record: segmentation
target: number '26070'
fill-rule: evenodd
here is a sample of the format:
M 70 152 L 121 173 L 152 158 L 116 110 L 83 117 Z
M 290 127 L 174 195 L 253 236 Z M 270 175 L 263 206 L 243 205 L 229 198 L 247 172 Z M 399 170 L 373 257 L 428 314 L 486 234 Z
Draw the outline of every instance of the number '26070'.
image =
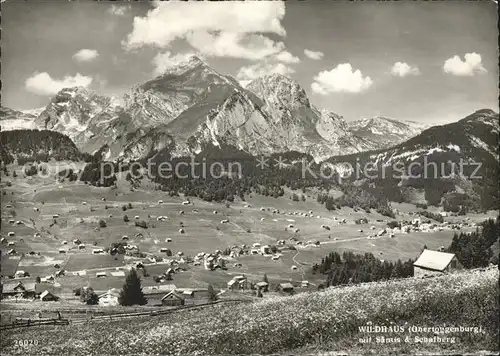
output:
M 37 346 L 38 344 L 38 340 L 28 339 L 20 339 L 22 340 L 17 340 L 16 343 L 18 346 L 22 347 Z

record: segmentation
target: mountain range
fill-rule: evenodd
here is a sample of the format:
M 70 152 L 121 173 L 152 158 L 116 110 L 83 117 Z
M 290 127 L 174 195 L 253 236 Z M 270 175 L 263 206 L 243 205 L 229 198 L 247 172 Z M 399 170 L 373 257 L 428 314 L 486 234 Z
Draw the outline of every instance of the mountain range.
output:
M 167 70 L 161 75 L 151 80 L 133 87 L 123 100 L 102 95 L 81 87 L 65 88 L 55 95 L 46 107 L 22 112 L 1 107 L 0 124 L 3 130 L 34 128 L 53 130 L 69 136 L 80 150 L 87 153 L 101 152 L 105 159 L 138 159 L 166 150 L 171 156 L 184 156 L 202 151 L 207 145 L 220 146 L 230 145 L 253 155 L 267 154 L 294 151 L 310 155 L 319 161 L 341 154 L 346 154 L 386 148 L 405 141 L 421 132 L 425 126 L 412 122 L 406 122 L 380 117 L 347 123 L 342 117 L 331 111 L 318 109 L 311 104 L 305 91 L 297 82 L 278 73 L 256 79 L 243 87 L 232 77 L 218 73 L 197 57 L 192 57 L 188 60 Z

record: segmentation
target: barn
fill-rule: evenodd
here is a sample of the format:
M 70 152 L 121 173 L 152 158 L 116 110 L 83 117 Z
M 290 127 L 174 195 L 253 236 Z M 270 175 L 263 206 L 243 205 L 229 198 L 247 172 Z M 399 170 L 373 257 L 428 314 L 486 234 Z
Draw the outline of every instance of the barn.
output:
M 43 301 L 57 301 L 59 298 L 47 290 L 46 290 L 40 294 L 40 300 Z
M 455 255 L 455 254 L 436 251 L 425 249 L 417 260 L 413 263 L 414 269 L 414 277 L 422 277 L 434 275 L 438 275 L 454 271 L 455 270 L 462 269 L 463 267 L 458 260 Z
M 161 302 L 163 306 L 179 306 L 184 305 L 185 300 L 184 296 L 177 293 L 174 291 L 172 291 L 167 294 L 161 299 Z
M 290 283 L 282 283 L 278 285 L 278 290 L 281 291 L 285 293 L 293 294 L 294 292 L 294 288 L 292 284 Z
M 267 282 L 263 281 L 256 283 L 256 287 L 262 291 L 263 292 L 267 292 L 268 290 L 269 284 Z

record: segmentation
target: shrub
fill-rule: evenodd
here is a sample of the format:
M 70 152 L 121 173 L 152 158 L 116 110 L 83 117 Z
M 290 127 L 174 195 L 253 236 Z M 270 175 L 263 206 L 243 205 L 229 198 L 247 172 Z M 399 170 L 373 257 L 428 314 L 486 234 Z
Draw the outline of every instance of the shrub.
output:
M 97 305 L 98 303 L 98 297 L 96 293 L 94 291 L 92 287 L 82 287 L 80 293 L 80 300 L 88 305 Z
M 135 226 L 140 227 L 146 229 L 148 228 L 147 222 L 143 220 L 141 221 L 139 221 L 135 222 Z
M 107 226 L 107 225 L 105 221 L 101 219 L 100 221 L 99 219 L 99 227 L 102 228 L 106 228 Z
M 401 228 L 401 226 L 400 222 L 396 221 L 391 221 L 387 223 L 387 225 L 388 227 L 393 229 L 396 228 Z

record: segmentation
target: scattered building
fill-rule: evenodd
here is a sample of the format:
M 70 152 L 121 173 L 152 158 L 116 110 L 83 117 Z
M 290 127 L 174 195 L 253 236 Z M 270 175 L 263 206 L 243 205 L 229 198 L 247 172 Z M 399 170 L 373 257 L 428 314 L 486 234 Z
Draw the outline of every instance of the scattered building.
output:
M 266 282 L 262 281 L 257 283 L 256 282 L 256 287 L 262 291 L 263 292 L 267 292 L 268 290 L 269 284 Z
M 40 294 L 40 300 L 43 301 L 57 301 L 59 298 L 55 295 L 47 290 L 46 290 Z
M 278 290 L 282 292 L 291 294 L 294 293 L 294 288 L 292 284 L 290 283 L 282 283 L 278 285 Z
M 102 306 L 117 306 L 119 303 L 119 298 L 120 292 L 117 288 L 113 288 L 111 289 L 110 289 L 106 292 L 98 296 L 98 304 Z
M 168 293 L 164 296 L 161 299 L 161 304 L 164 306 L 180 306 L 184 305 L 185 299 L 184 295 L 176 292 L 177 291 L 173 290 L 172 291 Z
M 414 263 L 414 277 L 420 277 L 443 274 L 456 270 L 464 268 L 457 259 L 455 254 L 436 251 L 425 249 L 420 256 Z

